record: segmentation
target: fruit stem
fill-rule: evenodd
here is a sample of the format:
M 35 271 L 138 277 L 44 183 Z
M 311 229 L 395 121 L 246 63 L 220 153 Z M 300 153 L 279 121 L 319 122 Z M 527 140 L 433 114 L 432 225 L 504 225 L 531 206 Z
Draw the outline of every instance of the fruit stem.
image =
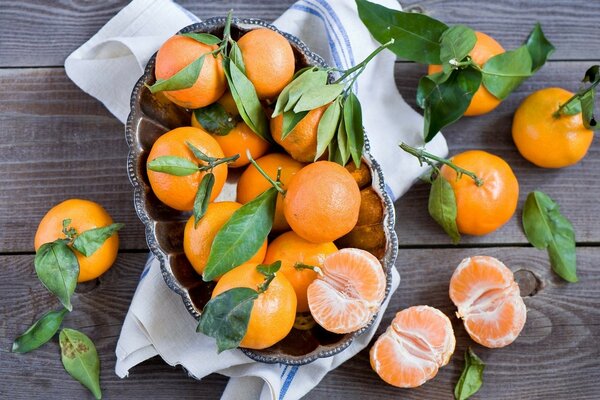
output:
M 593 90 L 600 82 L 600 75 L 588 88 L 581 90 L 576 93 L 564 103 L 559 106 L 558 110 L 553 113 L 553 117 L 557 119 L 562 116 L 562 111 L 571 103 L 577 99 L 581 99 L 584 95 Z
M 199 167 L 199 171 L 204 171 L 211 170 L 215 167 L 221 164 L 225 163 L 229 164 L 234 162 L 240 157 L 239 153 L 229 157 L 218 158 L 214 159 L 209 162 L 209 165 Z
M 458 174 L 458 179 L 462 174 L 469 176 L 475 183 L 480 188 L 485 182 L 474 173 L 458 166 L 451 161 L 447 159 L 443 158 L 427 152 L 422 149 L 418 149 L 410 146 L 405 143 L 401 143 L 400 148 L 406 152 L 414 156 L 418 159 L 421 164 L 425 163 L 429 165 L 436 170 L 438 170 L 437 165 L 433 161 L 444 164 L 455 170 Z
M 280 180 L 281 171 L 281 167 L 278 168 L 276 180 L 273 180 L 256 162 L 251 155 L 249 150 L 247 149 L 246 153 L 248 158 L 252 164 L 267 181 L 281 194 L 285 196 L 286 192 L 282 187 Z
M 358 75 L 363 72 L 367 64 L 379 53 L 391 45 L 396 41 L 392 38 L 386 43 L 381 45 L 376 49 L 360 63 L 344 71 L 341 77 L 336 80 L 334 84 L 341 82 L 353 73 L 358 70 L 360 70 L 353 79 L 352 83 L 355 81 Z
M 269 274 L 263 282 L 259 285 L 258 286 L 258 293 L 260 294 L 265 292 L 268 288 L 270 284 L 276 276 L 276 275 L 274 272 L 273 274 Z
M 301 262 L 297 262 L 294 264 L 294 268 L 297 270 L 309 269 L 314 271 L 321 276 L 323 276 L 323 272 L 321 268 L 320 267 L 311 265 L 305 264 Z

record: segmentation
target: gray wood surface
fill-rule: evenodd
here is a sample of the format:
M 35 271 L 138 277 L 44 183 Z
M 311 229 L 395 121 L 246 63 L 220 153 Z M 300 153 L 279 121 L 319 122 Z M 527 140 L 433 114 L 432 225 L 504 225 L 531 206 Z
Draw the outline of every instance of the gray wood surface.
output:
M 65 75 L 62 65 L 66 56 L 91 36 L 128 2 L 123 0 L 98 1 L 0 0 L 0 266 L 0 398 L 22 399 L 41 398 L 91 398 L 87 392 L 61 369 L 57 339 L 28 355 L 10 354 L 12 339 L 57 302 L 37 282 L 33 268 L 33 236 L 39 220 L 51 205 L 70 197 L 90 198 L 104 205 L 116 221 L 127 223 L 121 235 L 122 251 L 114 267 L 97 281 L 79 286 L 74 301 L 75 311 L 64 320 L 66 325 L 85 331 L 97 343 L 102 363 L 101 384 L 105 398 L 150 399 L 193 398 L 219 399 L 227 379 L 213 374 L 199 382 L 189 378 L 181 367 L 171 368 L 156 357 L 133 369 L 129 379 L 119 380 L 114 373 L 114 350 L 123 320 L 146 257 L 144 230 L 133 209 L 132 192 L 125 171 L 126 146 L 121 125 L 101 104 L 78 89 Z M 595 399 L 600 397 L 600 282 L 597 270 L 600 263 L 600 216 L 597 199 L 600 195 L 599 144 L 594 142 L 586 159 L 576 166 L 557 171 L 538 169 L 521 158 L 510 139 L 511 114 L 528 93 L 552 85 L 574 90 L 587 66 L 600 62 L 600 39 L 597 22 L 600 11 L 600 1 L 564 0 L 531 1 L 406 0 L 403 5 L 416 7 L 448 23 L 465 23 L 498 39 L 507 48 L 518 47 L 536 20 L 542 22 L 545 32 L 558 48 L 550 63 L 509 97 L 496 111 L 483 117 L 467 118 L 444 130 L 452 153 L 478 148 L 503 156 L 513 167 L 521 185 L 521 201 L 530 190 L 542 189 L 557 200 L 577 231 L 580 284 L 568 285 L 552 275 L 545 252 L 529 248 L 519 224 L 520 211 L 503 229 L 484 237 L 467 237 L 455 248 L 427 215 L 427 185 L 418 184 L 396 204 L 400 254 L 397 265 L 403 278 L 378 331 L 382 332 L 397 310 L 416 304 L 430 304 L 450 315 L 454 313 L 447 294 L 449 277 L 461 258 L 481 253 L 498 257 L 517 273 L 528 306 L 528 323 L 516 343 L 503 349 L 489 350 L 474 346 L 487 365 L 483 386 L 476 399 Z M 367 349 L 328 375 L 306 398 L 311 399 L 405 398 L 449 399 L 460 372 L 464 349 L 472 344 L 459 320 L 452 320 L 459 345 L 452 361 L 435 379 L 417 390 L 398 390 L 381 382 L 369 367 Z M 226 13 L 232 7 L 237 15 L 274 20 L 293 0 L 177 1 L 202 18 Z M 395 75 L 400 92 L 413 108 L 416 84 L 425 67 L 398 61 Z

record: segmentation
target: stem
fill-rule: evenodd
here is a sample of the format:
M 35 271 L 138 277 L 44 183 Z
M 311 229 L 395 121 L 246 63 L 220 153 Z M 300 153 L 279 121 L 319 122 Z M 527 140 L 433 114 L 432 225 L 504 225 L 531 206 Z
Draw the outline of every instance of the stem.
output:
M 247 156 L 250 161 L 259 172 L 278 192 L 284 196 L 285 196 L 286 192 L 281 186 L 281 182 L 279 181 L 281 168 L 278 168 L 277 180 L 275 181 L 260 167 L 252 157 L 249 150 L 247 150 Z
M 566 107 L 572 102 L 576 99 L 580 99 L 580 98 L 600 84 L 600 78 L 593 82 L 592 85 L 587 88 L 576 93 L 569 99 L 566 102 L 559 106 L 558 110 L 556 111 L 552 114 L 554 118 L 559 118 L 562 114 L 562 110 Z
M 485 182 L 474 173 L 470 171 L 464 169 L 456 165 L 449 160 L 435 155 L 427 152 L 422 149 L 418 149 L 410 146 L 405 143 L 401 143 L 400 148 L 406 152 L 414 156 L 422 163 L 424 162 L 436 169 L 438 168 L 433 161 L 435 161 L 446 165 L 453 169 L 458 173 L 459 177 L 464 174 L 470 177 L 475 183 L 480 188 Z
M 266 277 L 265 281 L 258 286 L 258 293 L 260 294 L 265 292 L 270 284 L 276 276 L 275 272 L 274 274 L 271 274 Z
M 223 33 L 223 39 L 226 43 L 230 37 L 230 31 L 232 19 L 233 11 L 233 9 L 230 9 L 227 15 Z
M 320 267 L 311 265 L 305 264 L 301 262 L 297 262 L 294 264 L 294 268 L 297 270 L 309 269 L 312 270 L 321 276 L 323 276 L 323 273 L 321 268 Z
M 394 43 L 395 40 L 392 38 L 391 40 L 384 44 L 380 46 L 376 49 L 360 63 L 350 68 L 343 73 L 342 76 L 335 81 L 334 84 L 342 81 L 354 72 L 361 69 L 358 75 L 362 72 L 368 63 L 379 53 Z
M 241 155 L 237 154 L 236 155 L 228 157 L 212 159 L 215 161 L 211 161 L 210 160 L 209 165 L 199 167 L 199 171 L 204 171 L 211 170 L 215 167 L 221 164 L 225 163 L 229 164 L 235 162 L 240 156 Z

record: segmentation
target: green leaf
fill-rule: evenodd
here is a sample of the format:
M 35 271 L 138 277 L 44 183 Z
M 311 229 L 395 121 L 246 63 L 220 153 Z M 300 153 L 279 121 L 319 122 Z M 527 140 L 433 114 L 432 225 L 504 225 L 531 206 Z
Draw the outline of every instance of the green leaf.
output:
M 239 121 L 237 117 L 229 114 L 221 104 L 216 102 L 205 107 L 194 110 L 195 117 L 201 126 L 207 131 L 213 134 L 221 136 L 227 135 L 236 126 Z
M 481 359 L 470 348 L 465 353 L 465 365 L 458 382 L 455 387 L 454 396 L 456 400 L 465 400 L 477 392 L 483 384 L 483 374 L 485 365 Z
M 532 62 L 531 72 L 534 72 L 544 65 L 550 55 L 555 51 L 555 47 L 548 40 L 545 36 L 539 23 L 536 24 L 526 40 L 525 45 L 530 55 Z
M 353 92 L 350 92 L 345 101 L 343 109 L 344 117 L 343 119 L 348 142 L 347 144 L 349 152 L 357 168 L 360 166 L 363 151 L 364 141 L 364 130 L 362 120 L 362 111 L 360 102 L 357 97 Z
M 290 93 L 297 85 L 301 85 L 304 80 L 312 78 L 312 72 L 317 71 L 317 67 L 307 67 L 302 69 L 295 74 L 292 80 L 281 92 L 277 99 L 272 116 L 273 118 L 279 115 L 284 112 L 284 109 L 287 105 L 290 97 Z M 288 108 L 292 109 L 295 103 Z M 296 103 L 300 96 L 300 95 L 297 96 Z M 325 76 L 325 84 L 327 78 Z
M 229 55 L 229 56 L 231 60 L 245 76 L 246 73 L 244 60 L 243 62 L 243 56 L 241 50 L 238 45 L 235 41 L 231 44 L 231 49 Z
M 208 205 L 210 201 L 212 191 L 215 181 L 215 176 L 211 171 L 205 174 L 200 183 L 195 197 L 193 211 L 195 227 L 206 212 Z
M 481 84 L 481 73 L 474 68 L 470 68 L 456 70 L 443 82 L 437 81 L 443 75 L 440 73 L 424 77 L 420 79 L 417 91 L 417 102 L 424 110 L 424 133 L 425 141 L 428 142 L 444 127 L 451 124 L 460 118 L 464 113 L 468 107 L 474 94 Z
M 336 133 L 340 121 L 341 111 L 341 101 L 339 97 L 324 112 L 319 122 L 317 132 L 317 149 L 315 157 L 315 162 L 324 153 Z
M 182 36 L 185 36 L 193 39 L 201 43 L 209 45 L 219 44 L 222 40 L 223 39 L 218 38 L 218 37 L 208 33 L 183 33 Z
M 159 79 L 152 85 L 148 87 L 152 94 L 162 91 L 171 91 L 191 88 L 198 79 L 205 59 L 205 55 L 203 55 L 166 80 Z
M 283 263 L 279 260 L 269 264 L 261 264 L 256 267 L 258 272 L 262 274 L 267 277 L 271 275 L 273 275 L 280 270 L 282 264 Z
M 73 251 L 67 244 L 65 240 L 58 240 L 53 242 L 44 244 L 37 250 L 34 262 L 36 273 L 39 279 L 46 288 L 57 297 L 65 308 L 70 311 L 72 310 L 70 298 L 74 291 L 76 286 L 79 273 L 79 265 L 76 257 Z
M 582 82 L 588 82 L 592 83 L 596 81 L 598 79 L 600 79 L 600 65 L 595 65 L 587 69 L 584 76 Z
M 320 69 L 310 69 L 289 84 L 290 87 L 287 100 L 285 104 L 282 104 L 279 114 L 273 114 L 276 116 L 283 112 L 289 111 L 293 110 L 296 105 L 304 95 L 314 89 L 324 88 L 327 85 L 328 75 L 327 71 Z M 276 113 L 278 110 L 276 106 Z
M 119 230 L 125 226 L 121 223 L 115 223 L 108 226 L 91 229 L 83 232 L 78 235 L 73 242 L 73 247 L 85 256 L 88 257 L 97 251 L 104 243 L 110 237 Z
M 334 100 L 341 94 L 345 87 L 343 84 L 330 84 L 320 87 L 315 87 L 305 92 L 293 108 L 294 112 L 297 113 L 304 111 L 309 111 L 320 107 L 330 103 Z
M 230 289 L 218 295 L 209 301 L 203 309 L 197 331 L 216 339 L 218 352 L 220 352 L 238 347 L 241 341 L 246 334 L 251 313 L 254 304 L 254 300 L 258 298 L 258 292 L 254 289 L 243 287 L 239 287 Z
M 576 98 L 571 101 L 561 110 L 561 114 L 566 115 L 574 115 L 578 114 L 582 112 L 581 103 L 580 98 Z
M 149 170 L 156 172 L 161 172 L 176 176 L 187 176 L 198 172 L 198 165 L 190 160 L 186 158 L 175 156 L 160 156 L 150 161 L 147 165 Z
M 342 113 L 342 118 L 338 127 L 337 136 L 336 135 L 337 143 L 337 150 L 333 161 L 343 166 L 346 165 L 351 155 L 349 150 L 348 141 L 348 136 L 346 130 L 345 114 L 343 108 Z
M 50 340 L 58 330 L 62 322 L 65 315 L 68 311 L 64 308 L 58 311 L 51 311 L 45 314 L 18 337 L 14 341 L 12 347 L 12 352 L 17 353 L 26 353 L 38 348 Z
M 284 140 L 293 130 L 296 126 L 308 113 L 308 111 L 304 111 L 297 113 L 290 110 L 283 113 L 282 125 L 282 129 L 281 140 Z
M 459 62 L 463 60 L 475 46 L 477 39 L 474 31 L 469 27 L 462 25 L 457 25 L 449 28 L 441 35 L 440 44 L 440 59 L 444 72 L 449 75 L 453 68 L 453 67 L 449 62 L 452 60 Z
M 460 235 L 458 230 L 456 221 L 457 215 L 457 208 L 455 195 L 452 187 L 448 181 L 440 175 L 432 181 L 428 204 L 428 211 L 431 216 L 444 230 L 456 245 L 460 240 Z
M 99 382 L 100 374 L 100 363 L 97 351 L 95 346 L 91 339 L 81 332 L 73 329 L 63 328 L 60 333 L 59 338 L 59 342 L 61 349 L 61 358 L 64 368 L 70 375 L 84 386 L 89 389 L 96 399 L 101 399 L 102 396 Z
M 497 55 L 489 59 L 483 66 L 483 84 L 488 91 L 500 100 L 504 99 L 517 87 L 526 79 L 532 75 L 532 60 L 528 48 L 524 45 L 515 50 L 505 52 Z
M 208 260 L 203 275 L 203 281 L 210 281 L 250 259 L 259 250 L 270 231 L 272 226 L 278 191 L 274 188 L 270 188 L 263 193 L 234 212 L 228 221 L 224 224 L 215 237 L 212 244 Z
M 337 138 L 335 135 L 328 146 L 328 161 L 337 162 L 336 160 L 339 158 L 339 150 L 338 145 Z M 339 130 L 339 125 L 343 125 L 343 121 L 340 121 L 340 123 L 336 129 L 336 135 Z
M 223 64 L 225 73 L 231 93 L 242 118 L 250 128 L 252 130 L 263 139 L 270 142 L 271 140 L 268 128 L 268 122 L 253 85 L 236 64 L 225 58 Z
M 530 243 L 538 249 L 547 249 L 554 272 L 564 279 L 569 282 L 577 282 L 576 265 L 575 234 L 571 222 L 560 213 L 559 205 L 543 192 L 535 191 L 528 194 L 523 211 L 522 220 L 524 231 Z
M 375 39 L 382 44 L 387 43 L 391 38 L 396 41 L 389 47 L 398 57 L 425 64 L 440 64 L 440 39 L 443 32 L 447 30 L 448 26 L 437 20 L 422 14 L 398 11 L 364 0 L 356 0 L 358 11 L 360 18 Z
M 218 158 L 208 156 L 205 153 L 188 141 L 186 141 L 186 145 L 194 155 L 197 159 L 203 161 L 208 164 L 216 162 Z
M 589 90 L 580 97 L 580 101 L 582 113 L 583 124 L 586 129 L 596 130 L 600 129 L 594 116 L 595 106 L 595 90 Z

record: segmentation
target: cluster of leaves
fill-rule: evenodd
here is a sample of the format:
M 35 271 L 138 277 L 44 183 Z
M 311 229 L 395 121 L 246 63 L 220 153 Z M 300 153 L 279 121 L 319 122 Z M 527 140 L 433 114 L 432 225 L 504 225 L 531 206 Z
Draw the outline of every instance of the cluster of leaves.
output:
M 475 33 L 471 28 L 463 25 L 449 26 L 437 20 L 425 15 L 394 10 L 363 0 L 356 0 L 359 16 L 375 39 L 382 43 L 394 38 L 394 44 L 390 48 L 398 57 L 420 63 L 442 65 L 442 71 L 422 78 L 419 83 L 417 93 L 417 103 L 424 111 L 424 137 L 426 142 L 430 141 L 442 128 L 458 120 L 467 109 L 475 92 L 483 85 L 491 94 L 501 100 L 505 98 L 526 79 L 532 75 L 543 65 L 555 47 L 546 39 L 539 24 L 536 25 L 523 45 L 516 49 L 499 54 L 491 58 L 481 67 L 474 62 L 469 55 L 477 40 Z
M 38 249 L 34 261 L 36 273 L 42 284 L 57 297 L 63 306 L 61 310 L 51 311 L 45 314 L 18 337 L 13 342 L 12 351 L 18 353 L 26 353 L 38 348 L 53 338 L 58 331 L 67 312 L 72 311 L 71 297 L 74 292 L 79 274 L 79 264 L 75 252 L 80 252 L 83 256 L 88 257 L 95 253 L 103 244 L 106 240 L 123 227 L 123 224 L 114 224 L 104 227 L 91 229 L 80 233 L 70 226 L 72 220 L 66 219 L 62 222 L 65 239 L 58 239 L 52 242 L 44 244 Z M 101 392 L 99 384 L 99 358 L 95 347 L 91 339 L 81 332 L 67 328 L 63 328 L 60 333 L 59 338 L 63 366 L 68 373 L 90 390 L 97 399 L 101 399 Z
M 195 162 L 183 157 L 177 156 L 160 156 L 148 162 L 147 167 L 152 171 L 166 173 L 175 176 L 188 176 L 200 172 L 206 172 L 203 177 L 199 185 L 194 199 L 193 212 L 196 226 L 205 213 L 211 198 L 212 191 L 215 181 L 213 170 L 217 165 L 235 162 L 239 158 L 239 154 L 230 157 L 216 158 L 207 155 L 191 143 L 186 141 L 186 144 L 194 156 L 200 162 Z
M 235 348 L 239 346 L 247 331 L 249 321 L 254 302 L 259 296 L 267 290 L 271 282 L 275 277 L 281 266 L 281 260 L 268 265 L 261 264 L 256 267 L 257 271 L 265 277 L 264 281 L 255 289 L 244 287 L 233 288 L 223 292 L 212 299 L 205 305 L 197 328 L 197 332 L 201 332 L 216 339 L 218 352 Z
M 594 115 L 595 111 L 595 105 L 596 87 L 600 82 L 600 65 L 594 65 L 586 71 L 582 82 L 591 84 L 587 88 L 583 88 L 575 94 L 566 102 L 559 107 L 554 116 L 557 118 L 563 115 L 572 115 L 582 113 L 583 124 L 586 129 L 599 130 L 600 128 Z
M 465 358 L 465 364 L 459 380 L 455 387 L 454 394 L 455 400 L 465 400 L 477 392 L 483 384 L 483 373 L 485 365 L 481 359 L 475 354 L 470 347 L 465 353 L 464 360 Z

